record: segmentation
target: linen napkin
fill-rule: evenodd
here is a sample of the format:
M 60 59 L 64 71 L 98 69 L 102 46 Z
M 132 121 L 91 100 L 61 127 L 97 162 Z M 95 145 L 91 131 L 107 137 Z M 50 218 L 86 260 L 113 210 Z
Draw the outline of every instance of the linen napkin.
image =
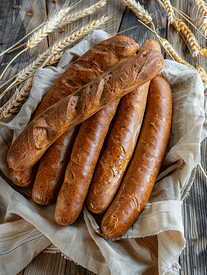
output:
M 44 250 L 53 253 L 60 252 L 64 257 L 68 258 L 87 269 L 100 275 L 157 274 L 179 274 L 178 258 L 185 245 L 185 240 L 181 210 L 182 204 L 192 184 L 195 174 L 196 167 L 200 160 L 200 142 L 207 136 L 205 119 L 206 101 L 204 97 L 204 85 L 198 73 L 174 61 L 166 60 L 160 75 L 167 78 L 172 89 L 173 101 L 173 108 L 172 129 L 167 151 L 163 164 L 165 168 L 159 175 L 149 200 L 140 216 L 131 228 L 119 240 L 109 240 L 101 233 L 98 220 L 89 212 L 85 206 L 79 218 L 73 225 L 66 227 L 61 227 L 54 222 L 53 216 L 55 204 L 43 207 L 35 204 L 31 198 L 31 187 L 21 188 L 14 185 L 10 179 L 10 173 L 6 159 L 7 152 L 12 142 L 19 134 L 28 122 L 34 109 L 55 81 L 75 58 L 80 56 L 95 44 L 109 37 L 107 33 L 97 29 L 88 39 L 82 41 L 67 52 L 62 58 L 58 67 L 39 68 L 35 74 L 30 96 L 17 115 L 8 123 L 0 123 L 0 168 L 1 172 L 0 183 L 0 275 L 15 275 L 25 267 L 39 253 Z

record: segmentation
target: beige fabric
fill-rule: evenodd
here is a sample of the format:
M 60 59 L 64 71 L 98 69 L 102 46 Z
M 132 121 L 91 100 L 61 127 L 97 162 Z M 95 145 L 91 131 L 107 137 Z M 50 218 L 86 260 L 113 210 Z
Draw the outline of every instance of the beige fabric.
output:
M 60 63 L 62 67 L 55 68 L 39 69 L 36 73 L 30 97 L 22 108 L 20 113 L 8 124 L 1 123 L 0 134 L 0 166 L 1 170 L 0 185 L 0 275 L 14 275 L 20 271 L 40 252 L 44 250 L 53 253 L 58 252 L 82 266 L 100 275 L 110 275 L 166 274 L 179 274 L 178 258 L 185 244 L 182 215 L 181 213 L 182 203 L 192 183 L 195 173 L 195 169 L 200 159 L 200 141 L 207 136 L 203 128 L 205 116 L 204 109 L 204 88 L 200 76 L 194 71 L 189 69 L 184 66 L 172 61 L 166 60 L 161 74 L 167 78 L 171 86 L 173 94 L 173 112 L 172 131 L 166 156 L 164 162 L 166 169 L 159 175 L 150 198 L 144 210 L 133 226 L 128 230 L 120 240 L 107 240 L 100 231 L 99 222 L 84 207 L 83 212 L 75 223 L 68 227 L 61 227 L 55 224 L 53 217 L 55 204 L 45 207 L 40 207 L 31 201 L 31 188 L 18 188 L 9 179 L 9 171 L 6 160 L 6 153 L 12 141 L 21 131 L 29 119 L 34 108 L 38 103 L 43 95 L 62 72 L 69 61 L 80 55 L 98 42 L 110 36 L 102 31 L 94 31 L 93 35 L 73 48 L 70 53 L 65 55 Z

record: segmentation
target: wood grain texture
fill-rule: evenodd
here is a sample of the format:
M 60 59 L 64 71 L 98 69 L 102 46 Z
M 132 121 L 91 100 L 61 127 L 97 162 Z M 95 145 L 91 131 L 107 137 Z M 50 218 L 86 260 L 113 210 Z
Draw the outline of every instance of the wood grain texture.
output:
M 2 52 L 17 42 L 27 34 L 46 20 L 46 7 L 44 1 L 33 0 L 19 0 L 13 1 L 1 0 L 0 13 L 1 32 L 0 36 L 0 40 L 4 42 L 4 44 L 0 45 L 0 52 Z M 39 53 L 43 52 L 48 46 L 46 39 L 37 46 L 31 49 L 26 52 L 18 57 L 11 65 L 3 77 L 0 81 L 0 85 L 6 80 L 7 80 L 35 59 Z M 8 63 L 14 56 L 22 50 L 22 48 L 9 54 L 6 54 L 0 57 L 0 75 Z M 15 5 L 17 8 L 13 9 Z
M 66 259 L 59 253 L 55 254 L 47 253 L 42 252 L 22 271 L 16 275 L 40 275 L 44 274 L 51 275 L 97 275 L 94 273 L 89 271 L 74 263 L 73 262 Z

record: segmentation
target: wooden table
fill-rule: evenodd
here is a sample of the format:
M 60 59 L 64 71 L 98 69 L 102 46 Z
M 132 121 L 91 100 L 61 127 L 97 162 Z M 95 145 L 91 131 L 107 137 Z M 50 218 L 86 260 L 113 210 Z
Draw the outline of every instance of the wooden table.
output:
M 190 275 L 190 274 L 199 275 L 207 274 L 206 264 L 207 260 L 206 237 L 207 239 L 206 226 L 206 216 L 207 204 L 204 196 L 207 194 L 207 187 L 206 180 L 198 166 L 195 179 L 189 195 L 183 204 L 183 215 L 185 231 L 186 247 L 180 256 L 181 274 Z M 111 18 L 105 29 L 112 35 L 124 31 L 123 34 L 133 38 L 140 46 L 145 39 L 156 37 L 145 27 L 137 22 L 137 18 L 132 11 L 123 4 L 116 0 L 109 0 L 107 6 L 103 8 L 93 15 L 80 20 L 68 26 L 63 28 L 65 32 L 58 30 L 51 34 L 36 47 L 27 52 L 16 59 L 9 68 L 0 82 L 1 85 L 8 79 L 14 75 L 37 57 L 37 55 L 53 44 L 55 40 L 63 36 L 66 31 L 72 30 L 82 22 L 85 24 L 89 21 L 93 19 L 98 15 L 107 13 Z M 1 24 L 0 37 L 0 52 L 8 48 L 44 21 L 52 12 L 58 4 L 63 4 L 64 0 L 1 0 L 1 7 L 0 20 Z M 48 254 L 41 252 L 20 274 L 48 274 L 88 274 L 94 274 L 86 270 L 70 261 L 65 259 L 58 254 Z M 181 38 L 176 32 L 172 26 L 168 27 L 166 16 L 160 5 L 155 0 L 147 1 L 140 1 L 151 14 L 157 31 L 160 36 L 167 39 L 173 46 L 189 63 L 193 64 L 193 60 L 186 45 Z M 194 0 L 171 0 L 172 5 L 192 17 L 194 10 Z M 1 73 L 8 63 L 16 54 L 18 50 L 0 57 L 1 64 L 0 71 Z M 202 157 L 201 164 L 205 171 L 207 171 L 206 151 L 207 143 L 205 139 L 201 146 Z M 207 72 L 207 64 L 205 58 L 198 57 L 198 62 Z M 206 46 L 206 40 L 197 32 L 196 36 L 200 44 Z M 96 2 L 97 1 L 84 0 L 79 5 L 85 6 Z M 169 58 L 164 51 L 163 52 L 165 58 Z M 175 16 L 179 17 L 177 12 Z

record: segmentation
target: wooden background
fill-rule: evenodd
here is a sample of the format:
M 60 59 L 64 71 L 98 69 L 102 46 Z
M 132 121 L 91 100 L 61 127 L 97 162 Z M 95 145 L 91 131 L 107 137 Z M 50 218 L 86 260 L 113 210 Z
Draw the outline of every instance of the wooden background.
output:
M 183 251 L 179 259 L 181 267 L 181 275 L 203 275 L 207 274 L 207 255 L 206 250 L 207 242 L 206 221 L 207 205 L 206 201 L 207 187 L 206 180 L 198 167 L 197 174 L 189 194 L 183 205 L 183 217 L 185 229 L 186 247 Z M 64 0 L 0 0 L 0 43 L 0 52 L 5 50 L 27 34 L 41 23 L 45 21 L 47 17 L 51 15 L 57 4 L 63 4 Z M 78 21 L 64 28 L 66 32 L 71 31 L 81 23 L 85 24 L 92 19 L 94 19 L 100 14 L 114 15 L 107 25 L 106 30 L 112 35 L 124 31 L 123 34 L 133 38 L 139 45 L 148 38 L 155 38 L 155 36 L 137 21 L 137 17 L 133 14 L 131 10 L 117 0 L 109 0 L 107 6 L 103 8 L 95 14 Z M 86 270 L 70 261 L 65 259 L 58 254 L 47 254 L 42 252 L 22 271 L 17 275 L 62 274 L 73 274 L 92 275 L 93 273 Z M 152 0 L 139 1 L 150 12 L 157 30 L 161 37 L 166 38 L 173 46 L 188 62 L 193 64 L 193 60 L 185 44 L 172 27 L 168 28 L 167 21 L 165 14 L 156 1 Z M 64 35 L 59 29 L 55 33 L 51 34 L 36 47 L 18 57 L 9 68 L 0 83 L 1 85 L 37 57 L 37 55 L 52 45 L 54 41 Z M 195 12 L 194 6 L 195 4 L 194 0 L 171 0 L 172 5 L 192 17 Z M 10 60 L 16 55 L 18 51 L 0 57 L 0 74 Z M 202 155 L 201 164 L 205 171 L 207 171 L 206 151 L 207 143 L 205 139 L 201 146 L 201 151 Z M 207 71 L 207 64 L 205 58 L 197 58 L 199 64 Z M 206 46 L 206 41 L 202 36 L 197 33 L 196 36 L 200 44 Z M 84 0 L 79 5 L 80 7 L 98 2 L 90 0 Z M 133 26 L 137 26 L 135 28 L 125 31 Z M 169 57 L 163 51 L 165 58 Z M 0 103 L 3 104 L 5 99 Z M 176 14 L 177 18 L 180 15 Z

